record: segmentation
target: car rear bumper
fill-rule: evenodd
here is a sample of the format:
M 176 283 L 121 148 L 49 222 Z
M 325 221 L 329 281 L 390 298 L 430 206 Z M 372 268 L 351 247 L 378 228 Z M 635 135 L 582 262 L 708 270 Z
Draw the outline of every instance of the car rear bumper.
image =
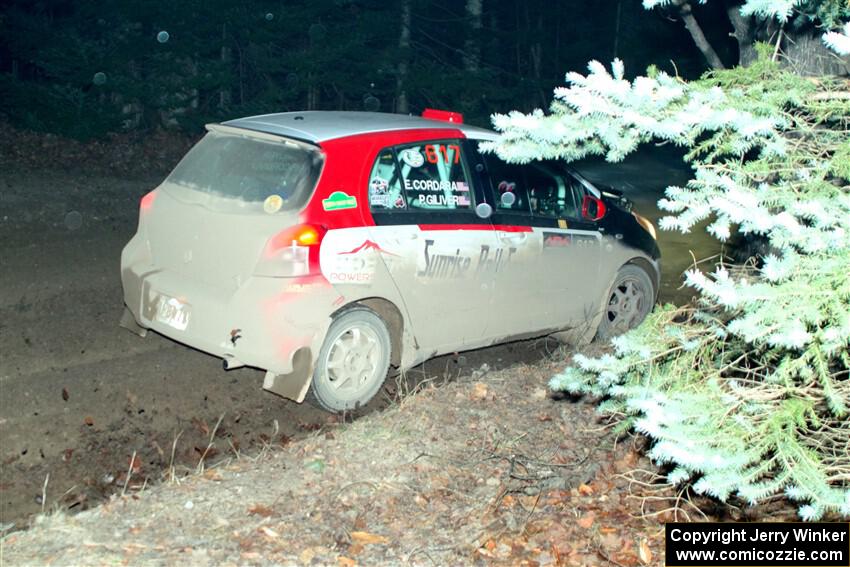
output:
M 290 375 L 292 380 L 309 382 L 314 361 L 329 324 L 334 302 L 339 296 L 322 277 L 318 281 L 290 278 L 250 277 L 231 289 L 223 289 L 168 270 L 160 269 L 146 261 L 143 253 L 133 258 L 133 247 L 139 244 L 135 238 L 122 253 L 122 280 L 125 303 L 139 327 L 152 330 L 174 340 L 223 359 L 227 369 L 245 365 L 267 370 L 266 388 L 289 397 L 304 398 L 281 392 L 280 384 L 275 385 L 275 377 Z M 161 302 L 174 298 L 188 308 L 188 318 L 183 329 L 168 323 L 158 315 Z M 308 376 L 291 376 L 307 372 Z M 295 390 L 307 390 L 299 386 Z

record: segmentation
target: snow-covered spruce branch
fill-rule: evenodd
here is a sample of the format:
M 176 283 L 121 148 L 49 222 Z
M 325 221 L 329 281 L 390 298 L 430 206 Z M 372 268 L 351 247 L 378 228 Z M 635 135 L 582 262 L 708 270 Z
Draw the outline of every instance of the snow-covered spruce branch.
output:
M 847 22 L 841 31 L 836 31 L 828 32 L 822 37 L 825 44 L 836 52 L 841 55 L 850 55 L 850 22 Z
M 687 149 L 696 176 L 686 187 L 669 187 L 659 205 L 670 214 L 661 221 L 661 228 L 686 233 L 705 220 L 710 233 L 723 242 L 737 233 L 765 237 L 772 250 L 748 268 L 721 266 L 710 275 L 691 269 L 685 282 L 700 292 L 699 309 L 684 314 L 671 308 L 659 309 L 639 328 L 613 341 L 614 353 L 597 358 L 575 356 L 574 365 L 552 379 L 551 388 L 606 398 L 599 410 L 625 419 L 623 423 L 653 438 L 652 459 L 676 465 L 668 480 L 674 484 L 691 482 L 695 490 L 724 500 L 734 495 L 754 504 L 779 493 L 800 504 L 800 516 L 810 521 L 830 512 L 850 517 L 850 452 L 845 438 L 850 402 L 850 275 L 850 135 L 850 100 L 833 94 L 847 90 L 846 86 L 827 79 L 812 81 L 790 75 L 764 57 L 746 69 L 715 72 L 691 84 L 658 72 L 628 82 L 619 60 L 608 69 L 593 61 L 587 75 L 568 74 L 566 87 L 557 90 L 549 113 L 495 115 L 494 123 L 503 135 L 489 147 L 506 160 L 524 162 L 542 158 L 578 159 L 593 154 L 617 161 L 641 144 L 653 141 L 673 142 Z

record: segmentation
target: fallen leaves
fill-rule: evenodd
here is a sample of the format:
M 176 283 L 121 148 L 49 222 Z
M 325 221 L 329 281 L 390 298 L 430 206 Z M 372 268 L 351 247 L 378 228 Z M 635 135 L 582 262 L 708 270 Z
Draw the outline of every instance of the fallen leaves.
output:
M 85 425 L 90 427 L 94 426 L 94 421 L 92 417 L 90 416 L 86 416 L 84 419 L 84 423 Z
M 476 382 L 473 386 L 470 395 L 470 399 L 477 401 L 485 400 L 489 393 L 487 384 L 480 382 Z
M 262 526 L 257 530 L 267 537 L 274 539 L 280 539 L 280 534 L 271 528 L 267 526 Z
M 62 397 L 63 401 L 67 402 L 69 399 L 69 393 L 67 389 L 68 388 L 63 388 L 62 391 Z
M 196 417 L 191 418 L 191 422 L 196 429 L 203 435 L 206 437 L 209 437 L 211 431 L 209 425 L 203 420 Z
M 653 556 L 652 552 L 649 546 L 646 537 L 640 540 L 638 551 L 639 551 L 638 555 L 641 562 L 647 565 L 651 564 Z
M 376 534 L 364 531 L 352 531 L 350 534 L 352 541 L 365 545 L 372 544 L 386 544 L 390 542 L 386 537 Z
M 129 469 L 134 473 L 140 473 L 142 466 L 142 462 L 138 455 L 134 454 L 128 460 Z
M 583 529 L 590 529 L 592 526 L 596 518 L 596 513 L 592 511 L 587 513 L 578 519 L 576 523 Z
M 262 517 L 270 517 L 276 514 L 275 513 L 274 510 L 266 506 L 259 504 L 255 504 L 248 509 L 248 515 L 254 515 Z

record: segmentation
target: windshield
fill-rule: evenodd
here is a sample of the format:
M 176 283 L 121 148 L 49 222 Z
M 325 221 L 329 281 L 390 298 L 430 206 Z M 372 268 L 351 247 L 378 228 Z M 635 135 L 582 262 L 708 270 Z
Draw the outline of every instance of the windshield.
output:
M 269 213 L 300 209 L 308 200 L 317 181 L 322 165 L 322 152 L 300 143 L 211 131 L 190 150 L 166 180 L 166 189 L 179 199 L 208 206 L 217 209 L 231 209 L 264 210 Z

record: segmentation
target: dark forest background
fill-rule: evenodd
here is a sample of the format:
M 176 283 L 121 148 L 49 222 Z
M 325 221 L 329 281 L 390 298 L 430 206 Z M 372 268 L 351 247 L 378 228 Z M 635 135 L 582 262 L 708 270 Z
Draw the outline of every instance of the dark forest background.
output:
M 419 113 L 425 106 L 463 111 L 468 122 L 486 126 L 492 113 L 548 106 L 553 87 L 562 84 L 567 70 L 583 71 L 591 58 L 608 63 L 615 55 L 625 61 L 628 75 L 640 74 L 651 64 L 692 79 L 706 66 L 680 21 L 660 11 L 645 11 L 638 0 L 586 1 L 529 0 L 524 2 L 500 0 L 436 1 L 322 0 L 250 1 L 206 0 L 128 2 L 116 0 L 22 0 L 3 3 L 0 15 L 0 116 L 15 127 L 90 140 L 112 132 L 167 128 L 194 135 L 204 123 L 253 114 L 308 109 L 368 110 Z M 712 20 L 710 5 L 699 16 Z

